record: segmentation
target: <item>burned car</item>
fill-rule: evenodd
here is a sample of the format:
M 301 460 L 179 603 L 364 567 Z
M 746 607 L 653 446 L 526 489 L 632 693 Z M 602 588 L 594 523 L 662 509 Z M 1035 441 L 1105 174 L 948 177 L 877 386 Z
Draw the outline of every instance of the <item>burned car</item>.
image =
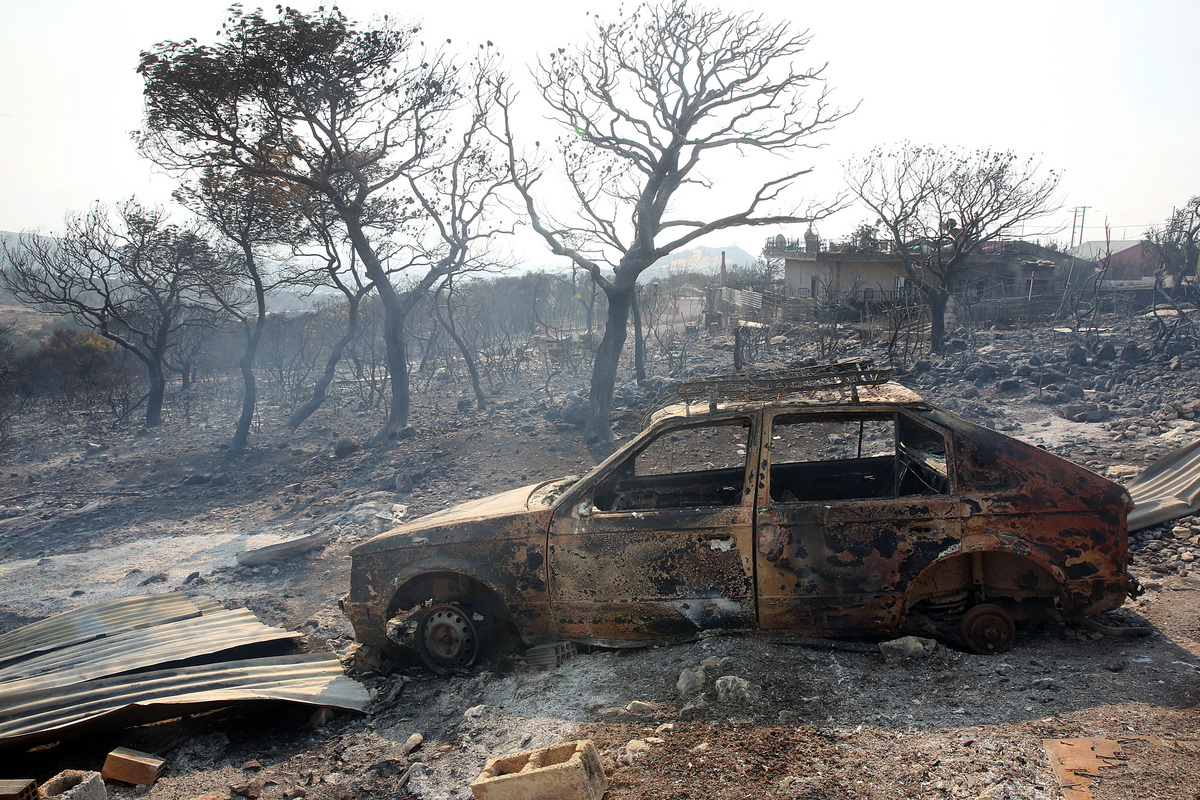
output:
M 1118 608 L 1136 585 L 1127 574 L 1127 491 L 1079 465 L 934 407 L 878 371 L 856 364 L 772 379 L 719 378 L 680 387 L 643 431 L 584 477 L 544 482 L 463 504 L 404 524 L 352 549 L 351 592 L 341 601 L 359 642 L 384 647 L 394 643 L 414 646 L 429 667 L 442 673 L 476 662 L 502 630 L 531 645 L 568 640 L 618 647 L 682 640 L 707 631 L 757 631 L 780 636 L 881 637 L 912 631 L 983 653 L 1010 649 L 1018 621 L 1086 616 Z

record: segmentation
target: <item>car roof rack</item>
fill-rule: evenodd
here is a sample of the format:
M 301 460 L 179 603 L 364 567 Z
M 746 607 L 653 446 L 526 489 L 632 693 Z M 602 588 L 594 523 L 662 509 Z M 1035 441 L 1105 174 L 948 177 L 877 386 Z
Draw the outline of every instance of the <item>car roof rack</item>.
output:
M 863 359 L 818 366 L 752 373 L 738 373 L 714 376 L 681 382 L 670 387 L 660 394 L 647 414 L 647 420 L 657 412 L 672 405 L 706 404 L 710 413 L 715 411 L 719 402 L 741 402 L 781 400 L 788 395 L 829 390 L 849 391 L 851 403 L 860 402 L 858 387 L 874 387 L 888 382 L 891 378 L 889 370 L 873 368 L 871 359 Z

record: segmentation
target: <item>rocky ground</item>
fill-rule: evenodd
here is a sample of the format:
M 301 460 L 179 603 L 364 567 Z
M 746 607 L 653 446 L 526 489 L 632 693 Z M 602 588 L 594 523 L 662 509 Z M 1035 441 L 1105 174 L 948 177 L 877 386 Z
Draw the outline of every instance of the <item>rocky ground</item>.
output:
M 1080 627 L 1023 629 L 1015 650 L 994 658 L 942 648 L 910 657 L 887 656 L 871 643 L 786 642 L 757 637 L 716 637 L 674 647 L 580 653 L 556 669 L 536 670 L 511 653 L 471 675 L 440 679 L 412 666 L 385 672 L 356 669 L 374 698 L 367 714 L 313 719 L 311 709 L 233 709 L 46 747 L 27 754 L 0 753 L 0 776 L 46 779 L 63 767 L 96 768 L 114 744 L 155 752 L 168 760 L 167 773 L 149 790 L 110 783 L 111 795 L 154 798 L 463 798 L 487 758 L 579 737 L 595 739 L 612 780 L 610 798 L 1060 798 L 1042 739 L 1094 736 L 1121 739 L 1129 767 L 1093 779 L 1096 798 L 1200 798 L 1200 567 L 1200 519 L 1189 518 L 1131 536 L 1132 565 L 1148 592 L 1111 616 L 1110 623 L 1150 623 L 1156 632 L 1146 639 L 1104 638 Z M 488 411 L 457 410 L 468 389 L 449 378 L 419 392 L 413 436 L 386 448 L 352 449 L 379 425 L 377 413 L 333 405 L 295 434 L 279 429 L 280 410 L 267 407 L 249 454 L 231 461 L 219 446 L 232 427 L 224 405 L 155 430 L 110 429 L 86 420 L 26 419 L 0 473 L 0 631 L 76 606 L 133 594 L 188 590 L 252 608 L 264 622 L 302 631 L 307 649 L 329 648 L 349 657 L 354 646 L 335 600 L 348 589 L 349 548 L 396 522 L 543 477 L 585 472 L 600 454 L 584 448 L 576 425 L 581 378 L 564 374 L 497 389 Z M 1096 334 L 1111 346 L 1091 355 L 1071 331 L 1031 328 L 978 332 L 954 352 L 898 371 L 899 379 L 941 406 L 1038 444 L 1121 481 L 1200 434 L 1200 352 L 1178 349 L 1151 356 L 1148 330 L 1126 320 Z M 316 532 L 331 534 L 325 548 L 269 567 L 237 567 L 236 552 Z M 649 389 L 623 385 L 618 392 L 618 434 L 635 433 Z M 688 365 L 699 373 L 729 370 L 731 342 L 718 336 L 697 348 Z M 762 353 L 769 367 L 811 357 L 798 338 L 786 337 Z M 841 355 L 887 356 L 872 345 L 850 344 Z M 401 791 L 395 784 L 410 761 L 418 764 Z

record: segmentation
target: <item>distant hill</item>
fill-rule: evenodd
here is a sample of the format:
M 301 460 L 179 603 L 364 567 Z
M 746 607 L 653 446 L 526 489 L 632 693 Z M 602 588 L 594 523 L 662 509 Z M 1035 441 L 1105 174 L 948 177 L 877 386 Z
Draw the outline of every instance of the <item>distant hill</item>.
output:
M 683 272 L 694 272 L 708 274 L 717 274 L 720 270 L 722 252 L 724 252 L 726 265 L 730 267 L 735 265 L 744 266 L 752 265 L 756 258 L 738 246 L 718 247 L 699 246 L 676 252 L 656 262 L 639 277 L 639 282 L 643 283 Z

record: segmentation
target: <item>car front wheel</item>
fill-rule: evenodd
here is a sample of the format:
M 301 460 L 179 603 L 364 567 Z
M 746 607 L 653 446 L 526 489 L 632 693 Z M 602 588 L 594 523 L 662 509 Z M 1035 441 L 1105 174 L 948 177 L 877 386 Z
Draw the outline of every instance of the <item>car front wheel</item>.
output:
M 462 603 L 451 601 L 432 601 L 420 614 L 414 636 L 416 649 L 429 669 L 438 674 L 445 675 L 468 668 L 481 661 L 490 647 L 490 622 L 484 617 L 477 618 L 469 607 Z

